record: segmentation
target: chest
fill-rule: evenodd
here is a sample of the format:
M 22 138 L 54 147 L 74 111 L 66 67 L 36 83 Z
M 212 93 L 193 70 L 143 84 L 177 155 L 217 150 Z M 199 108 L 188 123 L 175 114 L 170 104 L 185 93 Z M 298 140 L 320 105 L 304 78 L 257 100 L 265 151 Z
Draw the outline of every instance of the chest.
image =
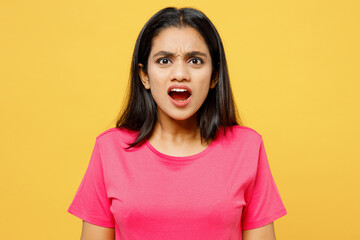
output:
M 161 159 L 150 154 L 140 157 L 127 158 L 122 155 L 118 161 L 114 161 L 110 172 L 106 173 L 107 192 L 112 202 L 111 210 L 119 227 L 131 232 L 154 232 L 158 226 L 158 233 L 165 226 L 172 228 L 172 232 L 181 232 L 184 227 L 189 228 L 189 232 L 201 229 L 208 229 L 212 226 L 222 226 L 221 230 L 238 226 L 245 203 L 245 193 L 251 177 L 248 171 L 241 166 L 241 161 L 232 162 L 224 152 L 221 156 L 210 158 L 205 156 L 192 161 L 176 162 Z

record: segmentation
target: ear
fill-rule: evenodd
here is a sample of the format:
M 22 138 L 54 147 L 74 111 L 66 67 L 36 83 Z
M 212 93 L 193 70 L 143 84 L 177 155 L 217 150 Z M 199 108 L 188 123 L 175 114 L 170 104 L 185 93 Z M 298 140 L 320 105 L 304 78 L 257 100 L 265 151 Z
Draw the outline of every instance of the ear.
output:
M 218 82 L 218 73 L 217 71 L 215 75 L 212 79 L 210 85 L 210 89 L 213 89 L 216 85 Z
M 144 85 L 145 89 L 150 89 L 150 84 L 148 76 L 146 72 L 145 71 L 144 67 L 140 62 L 138 65 L 138 71 L 142 84 Z

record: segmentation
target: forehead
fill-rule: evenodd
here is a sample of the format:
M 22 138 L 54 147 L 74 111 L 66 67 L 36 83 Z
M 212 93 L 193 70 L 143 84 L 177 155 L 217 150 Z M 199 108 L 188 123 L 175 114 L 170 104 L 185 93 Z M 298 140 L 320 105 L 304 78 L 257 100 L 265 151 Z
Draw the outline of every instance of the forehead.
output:
M 186 26 L 187 27 L 169 27 L 162 30 L 158 35 L 153 38 L 151 52 L 156 52 L 162 50 L 170 51 L 174 52 L 183 51 L 185 52 L 190 51 L 201 51 L 205 52 L 209 55 L 209 50 L 203 37 L 195 28 Z

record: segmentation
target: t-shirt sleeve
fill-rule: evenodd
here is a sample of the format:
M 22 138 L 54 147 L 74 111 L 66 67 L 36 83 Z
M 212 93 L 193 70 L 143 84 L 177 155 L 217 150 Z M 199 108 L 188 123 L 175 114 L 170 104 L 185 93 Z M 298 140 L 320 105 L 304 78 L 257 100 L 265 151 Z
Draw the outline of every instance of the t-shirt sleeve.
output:
M 272 176 L 269 164 L 265 150 L 263 141 L 262 136 L 259 151 L 257 169 L 255 177 L 251 184 L 249 186 L 248 191 L 246 195 L 250 197 L 247 200 L 245 197 L 246 203 L 242 215 L 242 230 L 247 230 L 256 228 L 264 226 L 283 216 L 287 214 L 287 211 L 281 199 L 279 192 Z
M 110 210 L 111 202 L 107 195 L 104 178 L 103 170 L 103 166 L 101 158 L 98 140 L 96 140 L 88 166 L 88 167 L 78 189 L 72 202 L 67 211 L 72 214 L 92 224 L 105 227 L 114 227 L 115 223 L 114 218 Z

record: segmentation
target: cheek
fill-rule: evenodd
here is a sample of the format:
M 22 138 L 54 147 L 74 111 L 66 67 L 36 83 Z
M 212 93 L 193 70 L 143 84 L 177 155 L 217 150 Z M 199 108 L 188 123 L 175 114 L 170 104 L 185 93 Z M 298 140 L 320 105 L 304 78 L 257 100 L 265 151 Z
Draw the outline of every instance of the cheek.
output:
M 210 86 L 210 82 L 212 73 L 212 69 L 211 65 L 208 65 L 207 67 L 203 69 L 197 74 L 199 79 L 201 79 L 202 84 L 207 85 L 205 86 Z
M 164 100 L 167 98 L 167 93 L 165 88 L 161 82 L 158 78 L 154 77 L 155 78 L 150 79 L 150 90 L 153 98 L 157 104 L 158 104 L 165 101 Z
M 199 96 L 198 96 L 201 100 L 202 102 L 205 101 L 206 98 L 209 92 L 210 88 L 211 77 L 211 73 L 209 74 L 208 74 L 202 79 L 201 83 L 198 87 L 198 92 Z
M 203 103 L 205 100 L 207 96 L 209 91 L 209 87 L 207 85 L 206 87 L 204 86 L 198 90 L 198 96 L 195 97 L 197 98 L 199 102 Z
M 164 78 L 164 74 L 159 73 L 155 71 L 152 71 L 152 69 L 149 69 L 148 76 L 149 76 L 150 90 L 152 94 L 154 99 L 157 98 L 161 92 L 161 86 L 162 78 Z M 155 98 L 154 97 L 155 95 Z
M 166 97 L 165 95 L 161 95 L 159 90 L 158 90 L 155 88 L 151 88 L 151 93 L 153 98 L 157 104 L 162 103 L 160 102 L 164 102 L 164 98 Z
M 206 93 L 209 90 L 211 81 L 211 72 L 207 71 L 204 71 L 201 75 L 201 77 L 199 74 L 199 79 L 201 83 L 199 85 L 199 90 Z

